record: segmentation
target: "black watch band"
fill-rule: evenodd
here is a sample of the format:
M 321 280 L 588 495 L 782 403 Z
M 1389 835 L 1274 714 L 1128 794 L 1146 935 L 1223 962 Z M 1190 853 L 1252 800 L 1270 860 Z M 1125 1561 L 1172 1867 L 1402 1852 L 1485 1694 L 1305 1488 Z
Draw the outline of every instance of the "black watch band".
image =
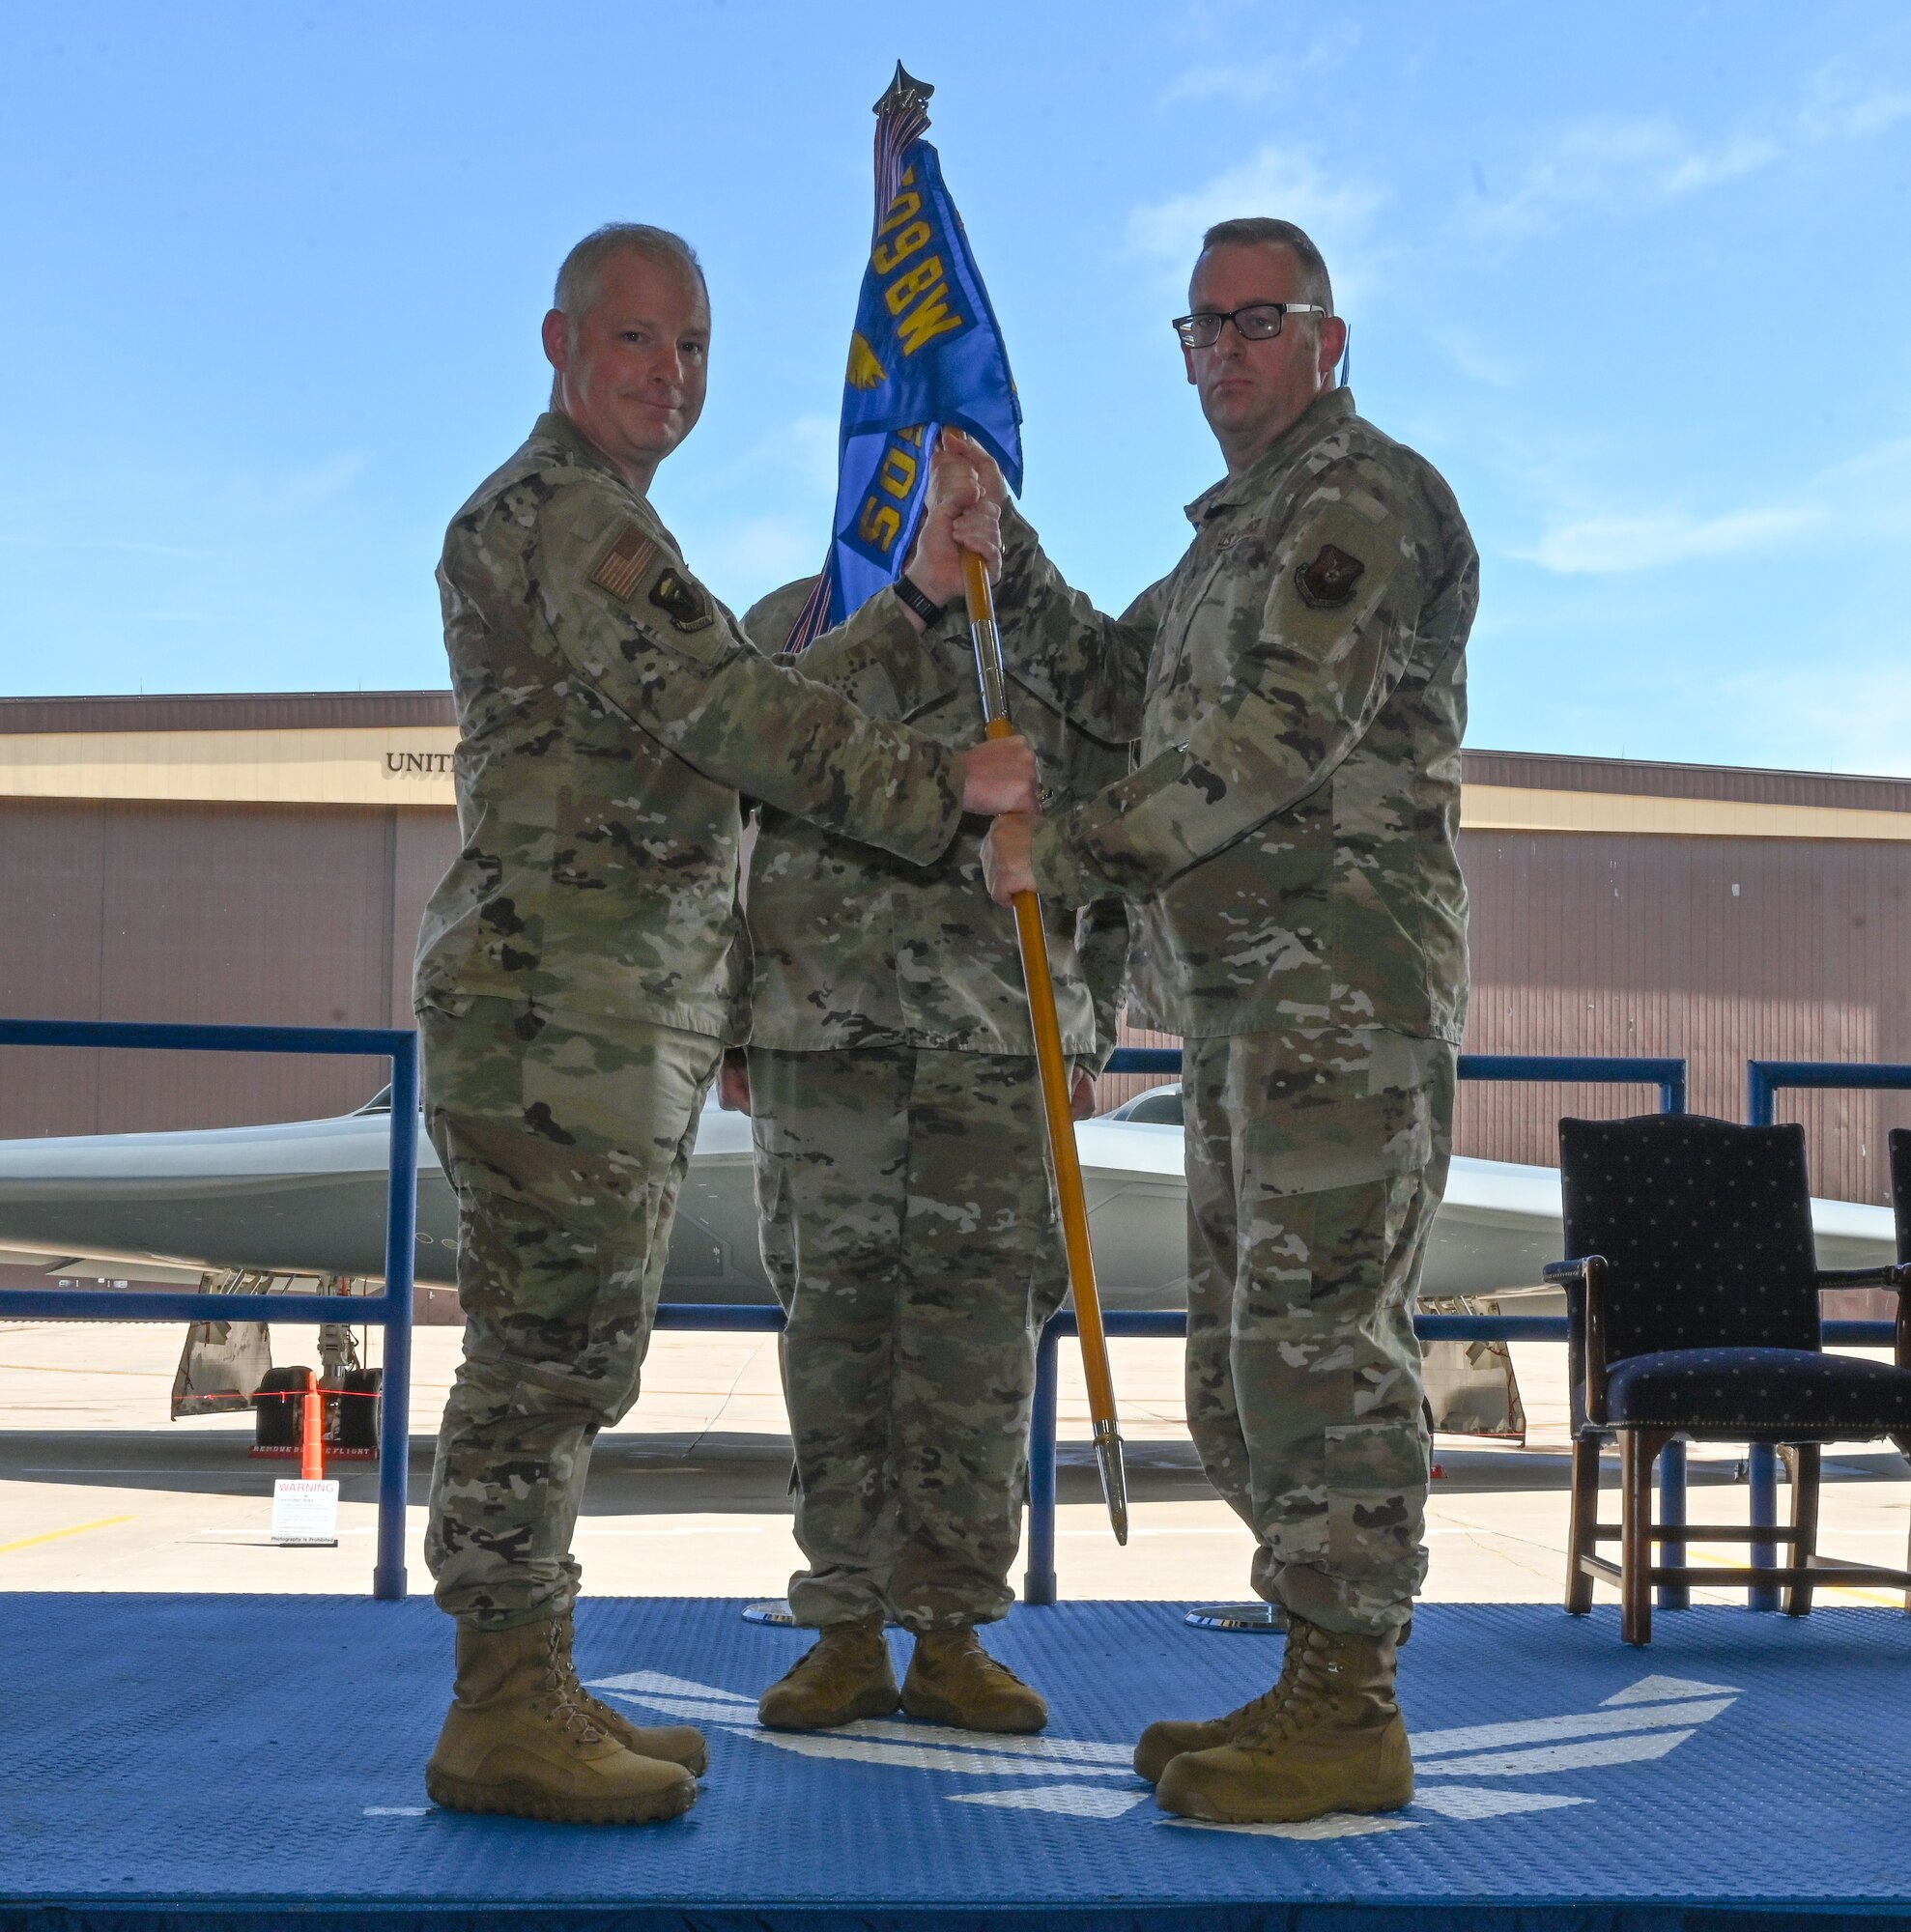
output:
M 927 625 L 932 627 L 940 621 L 947 607 L 935 603 L 905 574 L 898 574 L 893 586 L 898 597 Z

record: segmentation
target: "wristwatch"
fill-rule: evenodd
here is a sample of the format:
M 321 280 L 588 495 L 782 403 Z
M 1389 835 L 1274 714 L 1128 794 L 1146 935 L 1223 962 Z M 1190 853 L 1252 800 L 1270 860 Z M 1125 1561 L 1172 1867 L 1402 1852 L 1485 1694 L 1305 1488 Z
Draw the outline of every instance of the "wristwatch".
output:
M 905 574 L 899 574 L 894 583 L 896 594 L 925 624 L 932 627 L 939 622 L 947 607 L 934 602 Z

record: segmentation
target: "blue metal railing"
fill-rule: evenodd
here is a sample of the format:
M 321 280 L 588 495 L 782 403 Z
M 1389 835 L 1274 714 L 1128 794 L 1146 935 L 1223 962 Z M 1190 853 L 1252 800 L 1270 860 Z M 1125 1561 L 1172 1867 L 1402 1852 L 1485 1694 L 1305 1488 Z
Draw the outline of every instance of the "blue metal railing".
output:
M 379 1600 L 403 1601 L 407 1591 L 405 1557 L 419 1074 L 416 1035 L 409 1030 L 19 1020 L 0 1020 L 0 1046 L 13 1045 L 308 1054 L 389 1059 L 391 1066 L 391 1122 L 385 1289 L 378 1295 L 241 1294 L 208 1297 L 193 1291 L 0 1290 L 0 1315 L 10 1319 L 167 1321 L 255 1321 L 371 1323 L 385 1327 L 377 1535 L 372 1595 Z
M 1463 1054 L 1458 1057 L 1458 1078 L 1483 1082 L 1544 1082 L 1649 1085 L 1659 1088 L 1661 1112 L 1686 1112 L 1687 1077 L 1686 1063 L 1680 1059 L 1635 1057 L 1538 1056 Z M 1111 1074 L 1179 1074 L 1183 1068 L 1181 1048 L 1117 1048 L 1104 1070 Z
M 1879 1091 L 1911 1089 L 1911 1064 L 1786 1062 L 1754 1060 L 1747 1065 L 1747 1119 L 1752 1125 L 1770 1125 L 1776 1119 L 1776 1094 L 1780 1089 Z M 1753 1526 L 1776 1527 L 1778 1451 L 1772 1444 L 1751 1444 L 1747 1455 Z M 1782 1606 L 1777 1585 L 1754 1584 L 1751 1592 L 1751 1607 L 1775 1612 Z M 1779 1560 L 1776 1544 L 1756 1542 L 1751 1546 L 1750 1568 L 1776 1569 Z M 1889 1342 L 1893 1331 L 1888 1323 L 1825 1323 L 1823 1327 L 1828 1339 L 1839 1329 L 1865 1328 L 1882 1331 L 1862 1339 Z
M 1537 1056 L 1462 1054 L 1458 1056 L 1458 1078 L 1482 1082 L 1548 1082 L 1618 1085 L 1650 1085 L 1659 1088 L 1661 1113 L 1683 1114 L 1687 1106 L 1687 1069 L 1683 1059 L 1633 1057 Z
M 392 1063 L 390 1183 L 385 1293 L 375 1296 L 232 1295 L 216 1299 L 218 1320 L 368 1321 L 386 1328 L 374 1597 L 397 1601 L 407 1593 L 404 1558 L 419 1077 L 416 1037 L 411 1031 L 0 1020 L 0 1044 L 308 1053 L 388 1058 Z M 1029 1551 L 1024 1596 L 1030 1605 L 1055 1604 L 1056 1411 L 1059 1342 L 1077 1331 L 1071 1310 L 1052 1318 L 1040 1341 L 1031 1433 Z M 1682 1112 L 1687 1098 L 1685 1064 L 1668 1059 L 1460 1055 L 1460 1079 L 1648 1085 L 1659 1089 L 1661 1112 Z M 209 1301 L 197 1293 L 138 1291 L 0 1291 L 0 1314 L 10 1318 L 201 1321 L 208 1319 Z M 1751 1063 L 1752 1118 L 1769 1122 L 1777 1087 L 1911 1088 L 1911 1067 L 1812 1063 Z M 1568 1324 L 1562 1316 L 1420 1316 L 1414 1321 L 1420 1340 L 1564 1341 Z M 784 1325 L 781 1309 L 767 1304 L 665 1303 L 657 1311 L 658 1329 L 775 1333 Z M 1184 1336 L 1187 1319 L 1183 1311 L 1105 1311 L 1104 1327 L 1115 1338 Z M 1123 1048 L 1110 1057 L 1110 1073 L 1172 1073 L 1181 1070 L 1180 1048 Z M 1682 1443 L 1662 1451 L 1662 1517 L 1668 1523 L 1684 1520 L 1685 1472 Z M 1767 1448 L 1762 1474 L 1754 1449 L 1753 1521 L 1776 1522 L 1775 1455 Z M 1854 1344 L 1889 1342 L 1893 1324 L 1883 1321 L 1825 1321 L 1825 1340 Z M 1662 1607 L 1684 1606 L 1683 1586 L 1661 1586 Z M 1668 1544 L 1663 1560 L 1682 1563 L 1683 1551 Z

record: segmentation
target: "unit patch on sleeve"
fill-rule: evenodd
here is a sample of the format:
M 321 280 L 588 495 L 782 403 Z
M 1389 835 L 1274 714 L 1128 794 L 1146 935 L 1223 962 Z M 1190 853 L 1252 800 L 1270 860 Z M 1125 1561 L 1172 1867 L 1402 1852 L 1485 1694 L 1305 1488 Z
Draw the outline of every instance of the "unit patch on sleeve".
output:
M 1303 602 L 1311 609 L 1329 609 L 1346 605 L 1353 596 L 1355 584 L 1366 569 L 1363 562 L 1332 543 L 1324 544 L 1311 562 L 1298 566 L 1295 572 L 1295 582 Z
M 657 545 L 633 522 L 626 522 L 608 550 L 589 574 L 589 581 L 622 601 L 628 602 L 657 555 Z
M 673 568 L 666 568 L 651 587 L 648 601 L 667 615 L 678 631 L 688 633 L 699 631 L 711 624 L 714 614 L 708 595 L 692 580 Z

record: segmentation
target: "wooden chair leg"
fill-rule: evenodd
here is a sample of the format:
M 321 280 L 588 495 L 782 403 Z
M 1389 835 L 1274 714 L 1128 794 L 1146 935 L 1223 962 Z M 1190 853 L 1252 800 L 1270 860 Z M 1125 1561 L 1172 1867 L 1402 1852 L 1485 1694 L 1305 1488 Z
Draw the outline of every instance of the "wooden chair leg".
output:
M 1588 1614 L 1593 1603 L 1594 1577 L 1582 1568 L 1581 1557 L 1596 1552 L 1597 1544 L 1593 1532 L 1597 1522 L 1599 1502 L 1600 1442 L 1597 1435 L 1580 1434 L 1573 1441 L 1568 1563 L 1565 1598 L 1565 1610 L 1574 1616 Z
M 1642 1647 L 1651 1642 L 1651 1618 L 1653 1537 L 1653 1468 L 1667 1435 L 1664 1432 L 1625 1429 L 1619 1431 L 1622 1471 L 1622 1638 L 1627 1643 Z
M 1784 1450 L 1793 1491 L 1792 1526 L 1797 1533 L 1792 1547 L 1791 1563 L 1803 1571 L 1815 1548 L 1819 1508 L 1820 1448 L 1815 1442 L 1789 1446 Z M 1785 1600 L 1785 1612 L 1793 1617 L 1808 1614 L 1812 1606 L 1813 1583 L 1807 1577 L 1790 1585 Z

